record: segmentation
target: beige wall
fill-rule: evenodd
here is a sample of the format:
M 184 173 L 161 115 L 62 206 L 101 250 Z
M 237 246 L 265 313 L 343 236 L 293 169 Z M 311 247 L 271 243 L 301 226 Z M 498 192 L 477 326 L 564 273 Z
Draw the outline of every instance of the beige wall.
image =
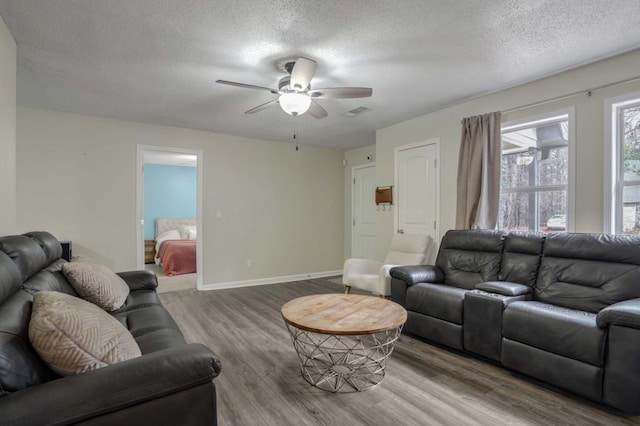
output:
M 604 85 L 622 80 L 640 76 L 640 50 L 638 50 L 571 71 L 466 102 L 379 130 L 376 137 L 377 185 L 390 185 L 394 178 L 394 147 L 440 137 L 440 235 L 455 226 L 457 166 L 460 137 L 460 122 L 463 117 L 495 111 L 502 111 L 559 96 Z M 640 90 L 640 81 L 593 91 L 591 97 L 585 94 L 540 106 L 502 115 L 505 122 L 570 107 L 574 107 L 576 122 L 576 151 L 575 232 L 604 232 L 604 167 L 603 155 L 605 147 L 604 139 L 604 99 Z M 393 235 L 393 215 L 386 212 L 378 212 L 377 258 L 383 258 Z
M 135 184 L 136 144 L 177 147 L 203 151 L 203 229 L 198 233 L 203 236 L 204 284 L 261 279 L 342 269 L 343 259 L 344 183 L 343 152 L 302 146 L 296 152 L 292 144 L 250 139 L 187 129 L 158 126 L 43 110 L 18 108 L 17 176 L 18 224 L 21 231 L 40 229 L 49 230 L 60 239 L 73 240 L 75 254 L 92 256 L 116 270 L 134 269 L 136 265 Z M 247 258 L 253 259 L 253 268 L 246 268 Z M 222 220 L 216 218 L 217 209 L 223 212 Z
M 375 163 L 375 153 L 376 149 L 375 144 L 351 150 L 344 151 L 345 168 L 344 179 L 344 231 L 344 250 L 345 258 L 351 258 L 351 243 L 352 221 L 352 204 L 353 182 L 353 167 L 368 164 Z M 368 161 L 367 156 L 373 157 Z
M 16 230 L 16 64 L 17 60 L 16 45 L 1 16 L 0 19 L 0 201 L 0 235 L 14 234 Z

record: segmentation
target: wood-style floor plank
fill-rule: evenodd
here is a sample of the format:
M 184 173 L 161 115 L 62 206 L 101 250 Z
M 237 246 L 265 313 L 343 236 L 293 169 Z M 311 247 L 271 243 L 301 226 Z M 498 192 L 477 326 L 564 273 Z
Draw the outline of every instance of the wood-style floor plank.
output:
M 218 419 L 221 426 L 268 425 L 500 425 L 640 425 L 640 417 L 625 417 L 610 410 L 513 373 L 501 367 L 468 355 L 448 350 L 405 335 L 401 336 L 388 362 L 385 380 L 376 388 L 360 393 L 334 394 L 312 387 L 301 377 L 298 359 L 280 313 L 281 305 L 294 298 L 312 294 L 343 292 L 342 287 L 326 279 L 315 279 L 290 283 L 204 292 L 189 290 L 160 294 L 162 301 L 178 323 L 188 341 L 203 343 L 212 349 L 222 360 L 222 373 L 216 380 L 218 392 Z

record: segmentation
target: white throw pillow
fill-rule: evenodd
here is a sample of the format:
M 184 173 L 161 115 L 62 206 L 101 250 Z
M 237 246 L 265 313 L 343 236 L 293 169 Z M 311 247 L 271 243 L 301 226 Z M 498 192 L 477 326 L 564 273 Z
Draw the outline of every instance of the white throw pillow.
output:
M 195 225 L 189 229 L 189 240 L 196 240 L 197 234 Z
M 156 237 L 156 242 L 161 242 L 167 240 L 178 240 L 182 239 L 180 232 L 176 229 L 171 229 L 173 230 L 169 230 L 162 233 Z
M 179 228 L 182 239 L 189 240 L 195 240 L 196 238 L 196 226 L 182 226 Z
M 156 251 L 156 256 L 159 251 L 160 246 L 163 241 L 170 240 L 180 240 L 182 239 L 180 233 L 177 229 L 171 229 L 173 230 L 169 230 L 162 233 L 156 237 L 156 243 L 155 247 Z

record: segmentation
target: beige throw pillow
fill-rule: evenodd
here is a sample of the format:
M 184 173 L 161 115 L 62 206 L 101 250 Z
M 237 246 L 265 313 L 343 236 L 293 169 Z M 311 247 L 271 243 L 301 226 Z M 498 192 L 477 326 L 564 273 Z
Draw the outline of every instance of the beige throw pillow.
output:
M 119 321 L 95 305 L 76 297 L 59 292 L 41 291 L 34 296 L 32 313 L 29 325 L 29 338 L 36 351 L 52 370 L 63 376 L 80 373 L 97 369 L 126 360 L 141 356 L 140 350 L 132 335 Z
M 119 309 L 123 305 L 127 298 L 130 290 L 125 281 L 106 267 L 97 263 L 75 262 L 70 262 L 62 265 L 62 272 L 79 296 L 109 312 Z

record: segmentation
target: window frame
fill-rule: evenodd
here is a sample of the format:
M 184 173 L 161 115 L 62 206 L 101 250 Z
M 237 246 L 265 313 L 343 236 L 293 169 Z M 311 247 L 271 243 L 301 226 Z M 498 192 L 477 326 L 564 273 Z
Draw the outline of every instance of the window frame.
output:
M 575 232 L 575 149 L 576 145 L 575 140 L 575 109 L 572 107 L 555 110 L 540 114 L 525 116 L 521 118 L 507 121 L 501 124 L 501 135 L 506 131 L 515 131 L 535 126 L 539 124 L 551 123 L 562 117 L 566 117 L 568 124 L 568 180 L 566 185 L 545 185 L 510 188 L 506 191 L 500 190 L 500 194 L 507 193 L 529 193 L 534 192 L 538 193 L 566 189 L 567 195 L 566 227 L 564 232 Z M 501 148 L 501 158 L 502 156 L 502 146 Z
M 622 121 L 621 111 L 626 108 L 640 106 L 640 92 L 633 92 L 605 100 L 605 124 L 604 128 L 605 138 L 604 169 L 605 173 L 604 198 L 604 232 L 612 234 L 622 234 L 623 198 L 623 189 L 626 185 L 640 185 L 640 179 L 629 181 L 624 181 L 624 171 L 622 153 L 622 145 L 623 141 L 621 137 Z

